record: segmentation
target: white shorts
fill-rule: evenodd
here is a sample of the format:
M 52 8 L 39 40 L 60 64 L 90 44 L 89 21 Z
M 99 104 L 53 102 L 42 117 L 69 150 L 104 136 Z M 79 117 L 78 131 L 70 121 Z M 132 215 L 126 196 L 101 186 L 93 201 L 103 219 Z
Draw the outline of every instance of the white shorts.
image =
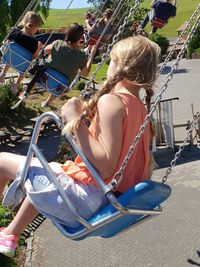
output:
M 42 214 L 47 217 L 52 221 L 61 223 L 67 225 L 71 227 L 79 227 L 80 223 L 76 221 L 75 217 L 66 203 L 64 203 L 57 189 L 48 179 L 45 171 L 38 159 L 34 159 L 31 164 L 25 184 L 26 193 L 30 201 L 37 210 Z M 78 181 L 73 179 L 69 176 L 63 173 L 63 171 L 59 163 L 54 162 L 50 164 L 51 168 L 56 176 L 62 187 L 79 213 L 83 218 L 88 219 L 107 203 L 107 201 L 101 190 L 95 186 L 91 184 L 83 184 Z M 22 172 L 24 164 L 19 168 L 15 182 L 16 181 L 21 179 Z

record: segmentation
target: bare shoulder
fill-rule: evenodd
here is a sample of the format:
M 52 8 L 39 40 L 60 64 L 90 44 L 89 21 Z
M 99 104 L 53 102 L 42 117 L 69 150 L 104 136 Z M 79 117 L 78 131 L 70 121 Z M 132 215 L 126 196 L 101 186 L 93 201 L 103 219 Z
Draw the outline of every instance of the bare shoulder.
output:
M 116 104 L 120 106 L 124 106 L 123 105 L 121 101 L 118 96 L 117 96 L 113 94 L 106 94 L 100 97 L 98 102 L 98 106 L 109 104 L 113 104 L 117 105 Z
M 99 112 L 100 110 L 111 113 L 123 112 L 124 110 L 124 106 L 122 102 L 119 98 L 119 97 L 113 94 L 106 94 L 102 96 L 101 96 L 98 102 L 98 108 Z

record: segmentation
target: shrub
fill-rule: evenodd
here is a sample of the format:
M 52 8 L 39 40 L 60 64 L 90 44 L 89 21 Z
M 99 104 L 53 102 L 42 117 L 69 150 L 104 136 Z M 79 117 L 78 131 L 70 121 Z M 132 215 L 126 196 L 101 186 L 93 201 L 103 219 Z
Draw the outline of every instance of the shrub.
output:
M 81 91 L 85 88 L 85 85 L 86 83 L 82 81 L 80 81 L 77 85 L 77 89 Z
M 157 34 L 155 34 L 151 36 L 150 39 L 159 45 L 161 49 L 161 57 L 166 54 L 169 47 L 169 40 L 165 37 L 161 35 Z
M 193 52 L 197 52 L 198 54 L 198 51 L 194 51 L 199 48 L 200 48 L 200 26 L 199 26 L 196 31 L 188 46 L 188 47 L 187 51 L 189 55 L 190 58 Z
M 17 96 L 14 95 L 10 89 L 12 84 L 12 81 L 8 81 L 10 82 L 4 84 L 0 86 L 0 111 L 1 109 L 0 116 L 1 118 L 7 115 L 9 112 L 12 105 L 12 102 L 15 100 L 17 100 Z

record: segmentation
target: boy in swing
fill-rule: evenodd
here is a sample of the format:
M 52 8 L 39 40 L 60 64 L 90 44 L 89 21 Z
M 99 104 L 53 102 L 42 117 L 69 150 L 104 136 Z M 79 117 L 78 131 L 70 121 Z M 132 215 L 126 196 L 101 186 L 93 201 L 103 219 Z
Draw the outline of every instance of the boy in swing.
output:
M 62 119 L 65 124 L 64 131 L 73 133 L 80 148 L 100 175 L 106 184 L 111 181 L 113 176 L 119 169 L 121 165 L 147 114 L 146 108 L 141 100 L 139 95 L 142 88 L 146 91 L 146 103 L 149 110 L 157 71 L 157 65 L 160 49 L 157 44 L 142 36 L 136 36 L 124 39 L 115 44 L 110 54 L 111 60 L 108 68 L 106 80 L 102 88 L 91 101 L 86 103 L 75 97 L 71 99 L 62 107 L 61 112 Z M 74 228 L 80 227 L 80 223 L 75 219 L 69 207 L 64 204 L 58 193 L 57 188 L 48 180 L 46 172 L 36 158 L 32 160 L 26 181 L 20 199 L 16 198 L 17 194 L 15 189 L 20 188 L 20 181 L 25 160 L 24 156 L 1 152 L 0 157 L 0 194 L 2 194 L 9 179 L 14 180 L 4 198 L 4 204 L 15 206 L 25 197 L 20 209 L 11 223 L 6 227 L 0 229 L 0 252 L 8 256 L 14 255 L 18 239 L 25 226 L 31 222 L 39 212 L 52 220 Z M 77 210 L 83 218 L 88 219 L 108 203 L 106 198 L 79 156 L 74 161 L 67 161 L 63 164 L 52 162 L 50 166 L 64 190 L 72 201 Z M 123 179 L 116 189 L 121 194 L 143 180 L 151 178 L 151 167 L 150 146 L 153 133 L 150 123 L 141 137 L 124 173 Z M 89 129 L 85 123 L 85 118 L 92 121 Z M 25 190 L 26 196 L 22 196 Z

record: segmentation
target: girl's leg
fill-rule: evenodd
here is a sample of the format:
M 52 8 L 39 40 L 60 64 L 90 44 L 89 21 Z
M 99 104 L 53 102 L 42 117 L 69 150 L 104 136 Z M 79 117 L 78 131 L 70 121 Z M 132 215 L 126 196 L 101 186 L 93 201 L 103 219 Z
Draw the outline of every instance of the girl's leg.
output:
M 18 91 L 19 86 L 21 82 L 24 78 L 24 77 L 21 73 L 18 77 L 17 81 L 14 83 L 13 84 L 11 89 L 14 94 L 16 94 Z
M 3 231 L 3 232 L 5 235 L 9 235 L 11 234 L 17 236 L 21 235 L 20 234 L 28 224 L 30 224 L 34 218 L 38 215 L 38 212 L 30 202 L 27 197 L 26 197 L 21 206 L 19 210 L 16 215 L 12 221 Z
M 0 83 L 4 83 L 5 78 L 8 71 L 10 67 L 9 65 L 4 65 L 4 66 L 0 74 Z
M 45 107 L 50 104 L 52 103 L 52 102 L 56 97 L 51 94 L 50 94 L 46 101 L 42 102 L 41 107 Z
M 140 25 L 140 26 L 143 30 L 149 21 L 150 19 L 150 17 L 149 13 L 148 13 L 143 21 Z
M 11 153 L 3 152 L 1 152 L 0 155 L 0 196 L 1 196 L 6 185 L 9 180 L 14 180 L 16 176 L 17 171 L 20 165 L 24 162 L 26 157 L 24 156 L 19 155 Z

